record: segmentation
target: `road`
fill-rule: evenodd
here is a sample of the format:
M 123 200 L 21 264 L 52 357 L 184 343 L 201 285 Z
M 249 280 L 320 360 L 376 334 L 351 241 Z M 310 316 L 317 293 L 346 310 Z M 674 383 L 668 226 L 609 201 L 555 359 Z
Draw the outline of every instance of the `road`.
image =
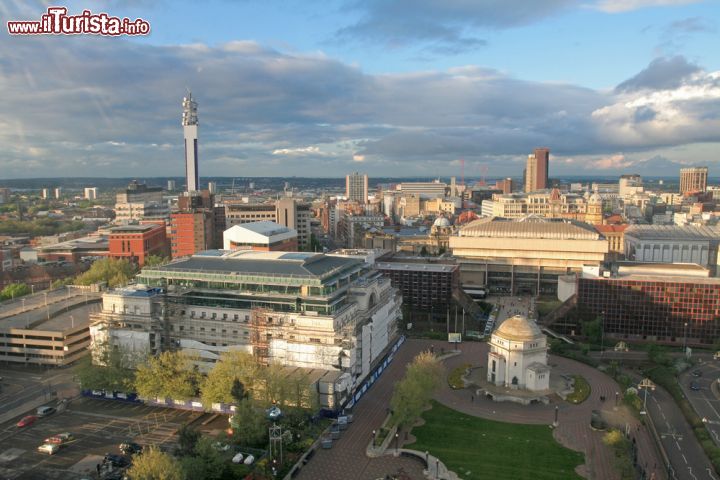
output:
M 675 476 L 669 476 L 681 480 L 718 480 L 709 461 L 679 408 L 668 392 L 658 386 L 654 391 L 648 392 L 648 398 L 647 402 L 648 412 L 651 416 L 661 437 L 661 441 L 670 460 Z
M 45 370 L 39 367 L 9 366 L 0 368 L 0 376 L 2 380 L 0 384 L 0 418 L 17 408 L 40 397 L 48 398 L 51 392 L 74 386 L 73 373 L 70 369 L 55 369 Z
M 685 395 L 692 405 L 697 414 L 701 417 L 707 419 L 706 427 L 708 428 L 715 443 L 720 446 L 720 400 L 713 393 L 710 385 L 720 377 L 720 363 L 715 360 L 707 360 L 703 357 L 703 362 L 680 375 L 679 381 Z M 691 389 L 690 385 L 692 381 L 696 381 L 701 389 L 696 391 Z M 692 374 L 698 370 L 701 374 L 698 378 Z

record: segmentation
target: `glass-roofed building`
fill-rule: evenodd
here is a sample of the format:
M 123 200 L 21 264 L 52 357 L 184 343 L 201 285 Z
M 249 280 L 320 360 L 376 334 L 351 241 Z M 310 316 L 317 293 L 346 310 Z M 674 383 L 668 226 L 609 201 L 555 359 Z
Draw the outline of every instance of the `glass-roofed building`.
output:
M 104 293 L 102 311 L 94 316 L 93 332 L 131 350 L 155 353 L 171 349 L 181 349 L 198 355 L 210 367 L 223 351 L 240 349 L 252 353 L 261 364 L 277 363 L 286 366 L 337 371 L 342 381 L 349 389 L 367 376 L 373 363 L 384 351 L 396 335 L 396 327 L 400 312 L 401 297 L 388 280 L 361 260 L 337 256 L 300 252 L 208 251 L 163 265 L 143 268 L 134 286 Z

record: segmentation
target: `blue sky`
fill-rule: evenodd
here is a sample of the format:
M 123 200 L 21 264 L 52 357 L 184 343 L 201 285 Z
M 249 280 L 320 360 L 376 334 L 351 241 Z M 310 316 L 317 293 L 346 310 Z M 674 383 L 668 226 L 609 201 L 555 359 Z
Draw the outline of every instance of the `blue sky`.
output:
M 143 38 L 22 37 L 0 34 L 0 80 L 12 113 L 0 121 L 0 142 L 11 146 L 0 153 L 0 178 L 81 175 L 111 176 L 181 174 L 183 170 L 179 103 L 187 85 L 200 103 L 201 175 L 298 175 L 339 176 L 358 169 L 377 176 L 451 174 L 464 157 L 468 173 L 487 167 L 490 176 L 520 175 L 526 154 L 535 146 L 546 145 L 552 150 L 551 174 L 616 173 L 635 171 L 646 174 L 673 175 L 681 165 L 709 165 L 713 176 L 720 170 L 718 147 L 720 139 L 720 3 L 716 1 L 670 0 L 437 0 L 303 1 L 209 0 L 201 2 L 158 0 L 68 1 L 71 14 L 85 9 L 150 21 L 153 33 Z M 12 0 L 0 8 L 3 19 L 37 19 L 46 4 Z

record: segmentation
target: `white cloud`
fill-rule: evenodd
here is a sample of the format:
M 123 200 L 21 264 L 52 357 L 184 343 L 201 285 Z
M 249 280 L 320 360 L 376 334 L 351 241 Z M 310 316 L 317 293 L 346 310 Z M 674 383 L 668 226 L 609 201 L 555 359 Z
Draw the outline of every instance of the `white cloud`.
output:
M 693 3 L 697 3 L 702 0 L 601 0 L 595 4 L 595 8 L 608 13 L 620 13 L 649 7 L 672 6 L 684 5 Z
M 297 156 L 316 155 L 321 153 L 320 148 L 316 146 L 307 146 L 309 147 L 289 148 L 277 149 L 273 150 L 272 154 L 274 155 Z

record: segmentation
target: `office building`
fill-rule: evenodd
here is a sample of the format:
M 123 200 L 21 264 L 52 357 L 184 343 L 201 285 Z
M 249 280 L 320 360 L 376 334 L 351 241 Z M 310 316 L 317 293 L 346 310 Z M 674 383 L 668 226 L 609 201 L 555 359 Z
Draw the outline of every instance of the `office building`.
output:
M 513 190 L 514 184 L 512 178 L 509 177 L 502 180 L 496 181 L 495 188 L 502 191 L 503 194 L 511 194 Z
M 536 148 L 533 154 L 528 155 L 525 173 L 525 192 L 529 193 L 539 190 L 545 189 L 549 187 L 548 181 L 549 171 L 549 149 L 545 148 Z
M 403 261 L 379 262 L 375 264 L 376 268 L 392 281 L 392 285 L 401 292 L 404 304 L 420 309 L 440 311 L 451 303 L 453 290 L 459 287 L 459 268 L 457 264 L 413 260 L 411 258 Z
M 650 263 L 694 263 L 708 269 L 712 275 L 716 275 L 718 271 L 718 246 L 720 242 L 720 227 L 697 226 L 653 225 L 631 225 L 624 231 L 625 249 L 625 259 L 632 261 Z
M 93 200 L 97 199 L 97 187 L 85 187 L 84 190 L 84 198 L 88 200 Z
M 458 234 L 449 237 L 449 245 L 460 266 L 461 284 L 487 285 L 491 292 L 510 294 L 554 294 L 557 289 L 557 276 L 581 271 L 584 265 L 599 266 L 605 259 L 608 249 L 608 244 L 605 238 L 590 225 L 579 221 L 562 219 L 549 219 L 530 216 L 520 219 L 510 219 L 494 217 L 482 218 L 469 223 L 459 229 Z
M 641 176 L 637 174 L 632 174 L 628 175 L 621 175 L 618 184 L 618 192 L 620 196 L 624 198 L 633 196 L 633 195 L 644 192 L 643 182 Z
M 51 192 L 50 188 L 42 188 L 41 191 L 41 197 L 44 199 L 49 199 L 51 194 Z
M 110 343 L 124 343 L 129 350 L 157 353 L 164 350 L 180 350 L 197 354 L 203 363 L 211 365 L 222 353 L 231 350 L 241 350 L 252 354 L 260 365 L 270 364 L 338 372 L 337 396 L 323 401 L 342 403 L 385 354 L 396 336 L 396 324 L 400 314 L 401 299 L 389 280 L 361 260 L 319 254 L 303 253 L 235 251 L 230 253 L 197 255 L 159 267 L 145 267 L 136 279 L 144 288 L 116 290 L 103 294 L 103 311 L 94 316 L 93 332 L 109 337 Z
M 174 180 L 168 180 L 167 183 L 167 190 L 171 192 L 176 190 L 176 181 Z
M 602 320 L 604 336 L 619 340 L 708 347 L 720 336 L 720 278 L 709 278 L 710 271 L 696 265 L 662 264 L 621 264 L 607 276 L 582 276 L 577 279 L 577 300 L 578 308 L 594 317 Z
M 54 198 L 56 199 L 60 199 L 62 196 L 62 187 L 56 187 L 54 190 Z
M 215 237 L 214 213 L 211 209 L 197 208 L 171 213 L 170 247 L 172 258 L 177 258 L 195 254 L 195 253 L 216 248 Z
M 360 174 L 356 172 L 346 176 L 346 198 L 350 201 L 355 201 L 361 204 L 364 204 L 368 202 L 368 176 L 364 174 Z
M 689 167 L 680 169 L 680 194 L 687 195 L 705 192 L 707 189 L 708 167 Z
M 169 218 L 169 208 L 167 204 L 163 199 L 163 191 L 161 187 L 150 187 L 145 184 L 141 184 L 134 180 L 132 180 L 126 189 L 116 194 L 116 202 L 115 207 L 116 221 L 120 223 L 125 223 L 133 221 L 148 220 L 165 220 Z
M 213 194 L 217 193 L 217 183 L 215 182 L 208 182 L 208 189 L 209 193 Z
M 270 221 L 261 221 L 232 226 L 223 232 L 223 249 L 228 250 L 280 251 L 292 252 L 298 250 L 297 232 L 294 230 Z
M 401 192 L 403 196 L 408 196 L 413 195 L 419 197 L 427 198 L 442 197 L 446 196 L 448 188 L 447 184 L 443 183 L 438 180 L 434 180 L 433 182 L 404 182 L 397 185 L 396 189 Z
M 166 257 L 169 255 L 165 223 L 160 224 L 126 225 L 111 228 L 108 238 L 109 244 L 108 256 L 115 258 L 124 258 L 140 266 L 144 265 L 146 258 L 151 255 Z
M 185 162 L 186 180 L 186 192 L 199 191 L 198 151 L 198 128 L 197 103 L 193 99 L 189 90 L 187 96 L 183 98 L 182 104 L 183 108 L 182 122 L 184 137 Z
M 271 221 L 297 231 L 299 248 L 309 249 L 311 233 L 310 222 L 313 214 L 309 204 L 303 203 L 291 198 L 282 198 L 274 203 L 260 204 L 262 205 L 224 202 L 226 228 L 250 222 L 265 221 Z

